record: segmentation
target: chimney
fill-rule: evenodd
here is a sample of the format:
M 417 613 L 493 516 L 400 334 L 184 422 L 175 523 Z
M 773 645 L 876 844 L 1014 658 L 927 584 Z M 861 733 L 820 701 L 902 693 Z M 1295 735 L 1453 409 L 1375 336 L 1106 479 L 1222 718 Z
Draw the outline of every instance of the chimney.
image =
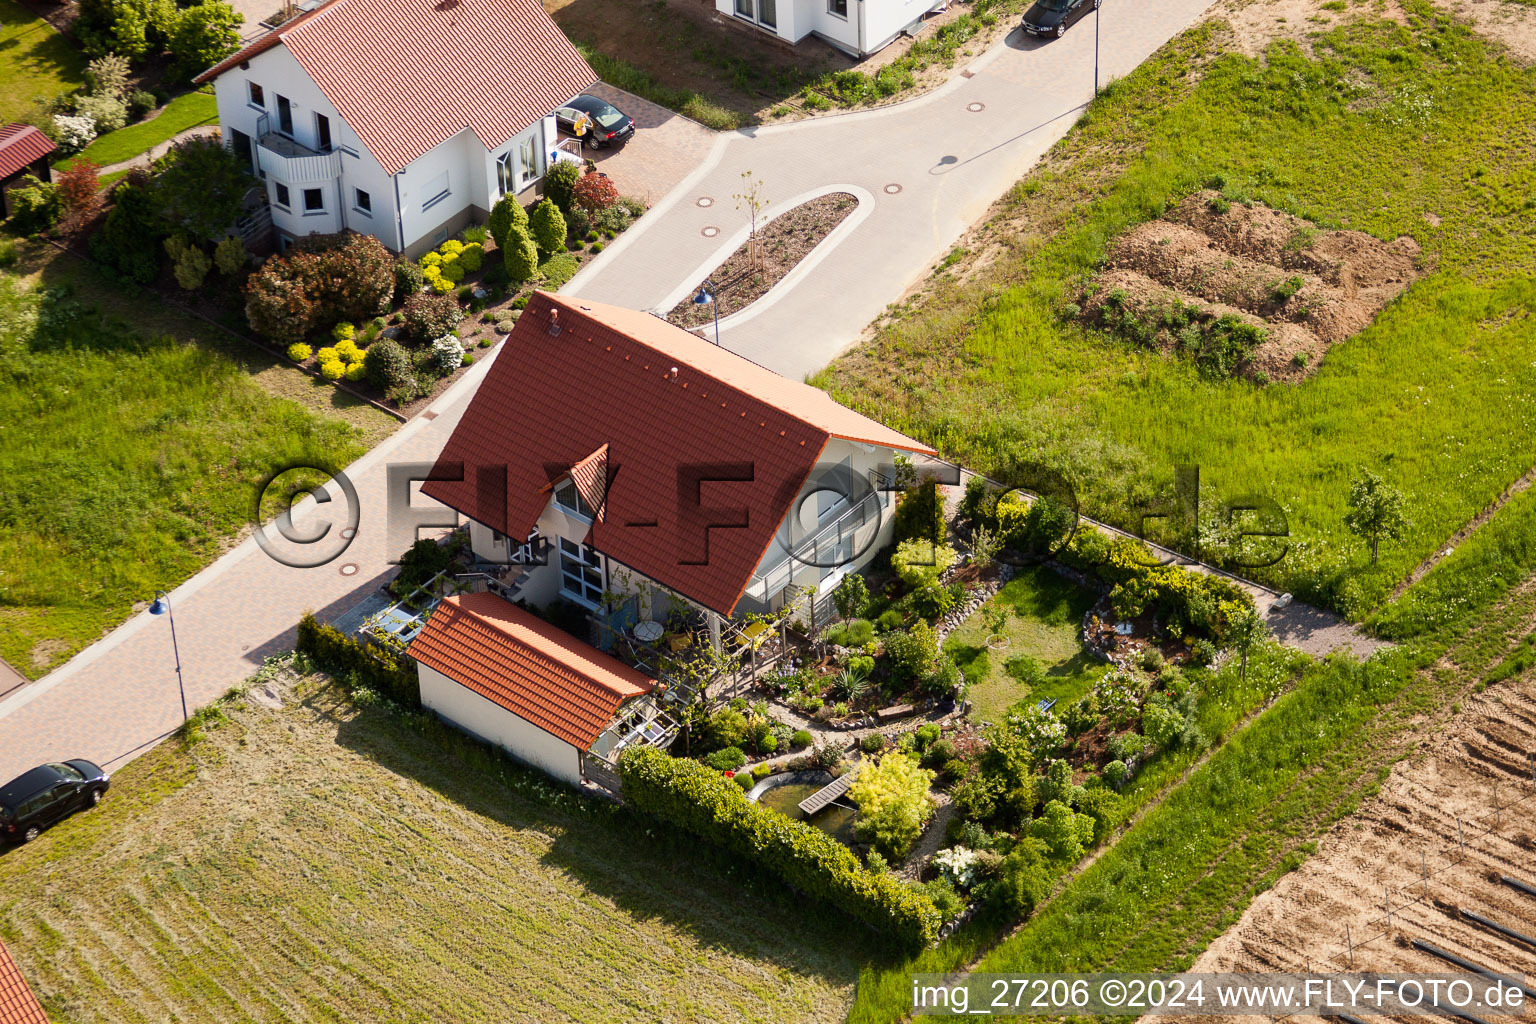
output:
M 679 372 L 679 368 L 676 366 L 672 366 L 668 375 L 668 377 L 671 382 L 675 382 L 678 380 Z
M 561 326 L 558 320 L 558 308 L 550 308 L 549 315 L 548 334 L 552 336 L 558 335 L 561 330 Z

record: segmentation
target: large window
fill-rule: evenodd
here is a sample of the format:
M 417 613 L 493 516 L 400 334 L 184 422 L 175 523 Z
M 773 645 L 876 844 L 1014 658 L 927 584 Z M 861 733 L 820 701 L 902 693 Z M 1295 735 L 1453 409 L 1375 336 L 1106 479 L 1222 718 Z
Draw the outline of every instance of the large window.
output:
M 531 136 L 519 143 L 519 187 L 525 187 L 533 182 L 540 176 L 542 169 L 539 162 L 540 152 L 535 137 Z
M 603 567 L 602 556 L 590 547 L 573 542 L 561 537 L 559 543 L 562 594 L 577 601 L 592 606 L 599 604 L 604 590 Z
M 568 481 L 555 490 L 555 498 L 557 505 L 567 512 L 588 520 L 594 519 L 594 511 L 582 497 L 574 483 Z
M 292 137 L 294 131 L 291 102 L 285 96 L 277 95 L 278 127 L 283 134 Z
M 329 119 L 324 115 L 316 113 L 315 117 L 316 123 L 316 136 L 317 142 L 316 149 L 321 152 L 330 152 L 332 143 Z
M 499 191 L 503 195 L 517 191 L 514 153 L 510 150 L 496 158 L 496 168 Z

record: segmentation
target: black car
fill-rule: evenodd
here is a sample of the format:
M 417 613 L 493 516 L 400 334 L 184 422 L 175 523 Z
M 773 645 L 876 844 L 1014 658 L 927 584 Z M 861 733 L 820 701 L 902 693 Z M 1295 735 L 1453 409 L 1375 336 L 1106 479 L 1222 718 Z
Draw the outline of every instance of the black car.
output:
M 1057 37 L 1064 35 L 1067 29 L 1099 6 L 1100 0 L 1038 0 L 1023 16 L 1022 28 L 1025 33 L 1038 36 Z
M 33 769 L 0 787 L 0 838 L 12 841 L 28 842 L 38 837 L 43 830 L 77 811 L 95 806 L 109 787 L 109 775 L 100 767 L 86 760 L 70 760 L 63 762 L 46 764 Z
M 588 95 L 581 95 L 554 111 L 558 128 L 582 139 L 589 148 L 598 149 L 608 145 L 620 145 L 634 136 L 635 127 L 633 119 L 602 99 Z

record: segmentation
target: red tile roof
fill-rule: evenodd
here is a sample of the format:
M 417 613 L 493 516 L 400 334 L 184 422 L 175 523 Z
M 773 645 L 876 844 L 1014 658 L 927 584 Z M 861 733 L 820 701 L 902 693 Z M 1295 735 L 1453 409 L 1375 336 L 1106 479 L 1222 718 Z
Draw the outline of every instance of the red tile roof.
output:
M 596 82 L 598 78 L 536 0 L 331 0 L 327 4 L 276 29 L 197 77 L 202 83 L 282 42 L 306 71 L 389 175 L 398 172 L 417 158 L 468 127 L 488 149 L 495 149 Z
M 55 151 L 56 145 L 37 128 L 29 124 L 11 123 L 0 127 L 0 177 L 7 177 L 25 169 L 39 159 Z
M 413 658 L 581 750 L 588 749 L 626 700 L 650 691 L 653 680 L 494 594 L 480 593 L 443 599 L 408 649 Z
M 835 437 L 932 455 L 932 449 L 838 404 L 818 389 L 787 379 L 647 313 L 544 293 L 535 293 L 440 456 L 439 467 L 448 476 L 450 464 L 463 465 L 461 481 L 428 481 L 422 492 L 511 537 L 526 538 L 549 500 L 546 486 L 607 444 L 609 465 L 604 522 L 594 523 L 589 543 L 608 556 L 710 609 L 731 613 L 830 438 Z M 507 495 L 482 493 L 476 483 L 506 467 Z M 559 335 L 549 334 L 550 313 L 558 312 Z
M 0 942 L 0 1024 L 48 1024 L 42 1008 L 30 990 L 19 969 L 2 942 Z

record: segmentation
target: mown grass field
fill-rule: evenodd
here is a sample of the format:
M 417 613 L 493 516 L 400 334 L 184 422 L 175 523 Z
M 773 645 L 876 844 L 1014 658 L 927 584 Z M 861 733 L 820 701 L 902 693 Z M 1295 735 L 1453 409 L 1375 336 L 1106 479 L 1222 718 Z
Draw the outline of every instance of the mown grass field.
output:
M 1219 500 L 1256 494 L 1273 497 L 1288 515 L 1292 546 L 1280 565 L 1244 573 L 1359 618 L 1378 608 L 1398 581 L 1536 462 L 1536 279 L 1536 233 L 1536 69 L 1516 63 L 1420 0 L 1409 0 L 1410 25 L 1370 21 L 1322 34 L 1310 55 L 1291 42 L 1276 44 L 1263 62 L 1220 52 L 1221 32 L 1209 24 L 1185 34 L 1101 97 L 1041 168 L 1022 181 L 967 244 L 990 262 L 977 270 L 966 253 L 928 289 L 896 311 L 871 344 L 846 356 L 816 379 L 841 399 L 995 476 L 1029 460 L 1053 465 L 1075 481 L 1087 513 L 1138 529 L 1137 504 L 1167 491 L 1177 463 L 1200 466 L 1205 526 L 1219 517 Z M 1185 362 L 1140 350 L 1062 318 L 1118 234 L 1208 184 L 1337 227 L 1417 239 L 1432 271 L 1365 331 L 1332 349 L 1313 378 L 1295 386 L 1210 382 Z M 1373 467 L 1406 494 L 1410 526 L 1401 541 L 1384 543 L 1379 567 L 1343 523 L 1350 481 L 1360 466 Z
M 1105 668 L 1088 655 L 1079 639 L 1081 620 L 1098 596 L 1049 570 L 1032 566 L 1021 572 L 946 639 L 945 648 L 953 655 L 968 681 L 973 720 L 998 722 L 1009 707 L 1027 697 L 1037 700 L 1055 698 L 1067 703 L 1089 690 Z M 1037 661 L 1046 677 L 1033 688 L 1012 677 L 1006 669 L 1007 659 L 1023 655 Z M 990 632 L 984 615 L 1000 606 L 1009 612 L 1002 635 L 1008 638 L 1007 647 L 991 651 L 984 645 Z
M 28 676 L 40 676 L 117 624 L 158 589 L 169 590 L 218 556 L 248 522 L 255 484 L 275 468 L 292 463 L 346 465 L 394 429 L 396 421 L 172 308 L 99 279 L 90 265 L 40 245 L 9 246 L 13 264 L 0 277 L 0 472 L 7 484 L 0 491 L 0 656 Z
M 118 773 L 103 805 L 0 857 L 0 932 L 55 1023 L 179 1021 L 611 1022 L 831 1021 L 841 1018 L 868 941 L 853 923 L 815 909 L 612 807 L 483 753 L 433 720 L 416 722 L 378 705 L 359 707 L 311 676 L 282 710 L 238 701 L 188 749 L 170 741 Z
M 49 25 L 12 0 L 0 0 L 0 123 L 11 122 L 30 113 L 36 100 L 49 100 L 82 84 L 85 60 L 81 52 Z

